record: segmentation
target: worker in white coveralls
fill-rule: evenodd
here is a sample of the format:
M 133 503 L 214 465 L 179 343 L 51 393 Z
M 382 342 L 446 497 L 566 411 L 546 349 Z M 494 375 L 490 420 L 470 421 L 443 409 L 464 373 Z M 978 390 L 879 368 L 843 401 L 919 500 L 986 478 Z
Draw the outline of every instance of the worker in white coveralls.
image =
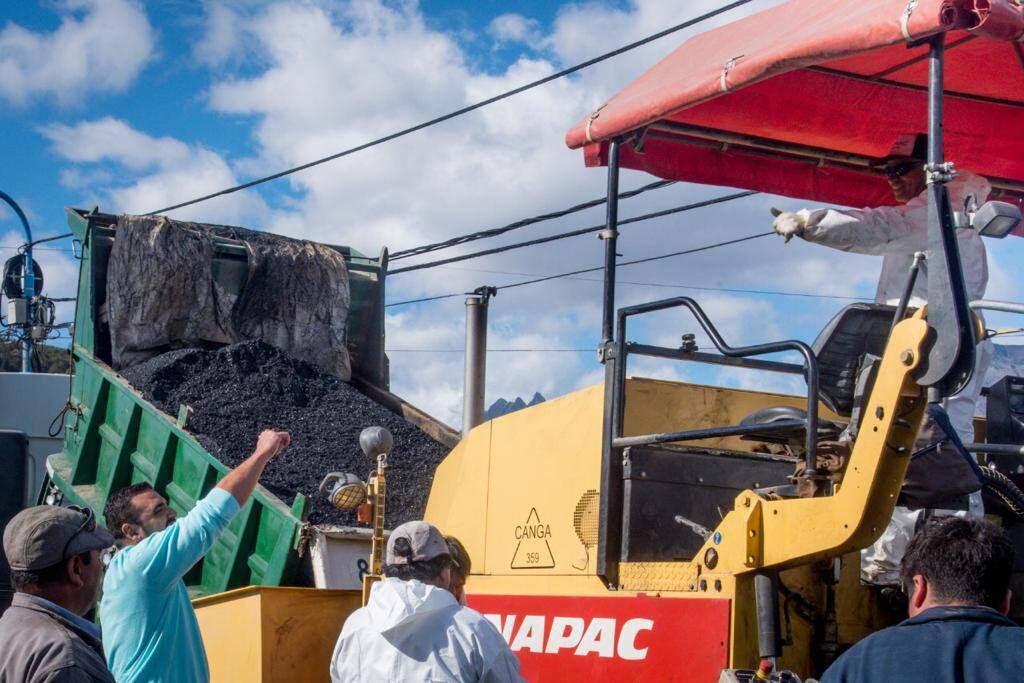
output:
M 854 253 L 882 255 L 883 261 L 875 302 L 896 305 L 903 293 L 916 252 L 927 252 L 928 205 L 924 167 L 927 156 L 927 135 L 902 135 L 889 155 L 881 161 L 895 198 L 903 205 L 849 210 L 823 208 L 777 213 L 772 228 L 787 241 L 796 235 L 806 241 Z M 878 585 L 899 585 L 899 565 L 923 510 L 897 506 L 890 524 L 876 543 L 862 552 L 862 580 Z M 975 441 L 972 419 L 992 352 L 992 343 L 986 340 L 978 344 L 973 379 L 963 391 L 947 400 L 946 407 L 951 423 L 963 443 Z M 956 234 L 969 301 L 983 299 L 988 279 L 986 250 L 980 235 L 973 228 L 957 229 Z M 961 169 L 953 181 L 946 185 L 953 211 L 963 211 L 966 202 L 984 203 L 992 189 L 988 181 L 976 174 Z M 925 305 L 928 288 L 928 263 L 924 260 L 910 297 L 908 306 L 919 307 Z M 969 516 L 982 516 L 980 484 L 969 496 Z M 934 426 L 923 425 L 922 436 L 930 430 L 934 435 Z
M 518 661 L 496 627 L 478 612 L 460 604 L 450 591 L 452 560 L 448 544 L 438 529 L 423 521 L 413 521 L 401 525 L 392 531 L 387 544 L 383 579 L 373 585 L 367 605 L 353 612 L 344 624 L 332 658 L 330 673 L 333 683 L 384 683 L 394 681 L 432 681 L 456 683 L 509 683 L 522 681 Z

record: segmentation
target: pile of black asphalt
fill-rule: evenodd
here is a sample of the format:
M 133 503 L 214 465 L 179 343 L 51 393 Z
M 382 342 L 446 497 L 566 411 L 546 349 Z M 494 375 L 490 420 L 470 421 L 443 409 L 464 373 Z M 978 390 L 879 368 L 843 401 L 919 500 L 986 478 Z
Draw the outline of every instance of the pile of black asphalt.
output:
M 170 415 L 177 415 L 180 404 L 191 406 L 193 412 L 186 426 L 208 452 L 232 468 L 251 454 L 260 430 L 271 428 L 290 432 L 292 445 L 269 463 L 259 483 L 290 506 L 298 492 L 309 498 L 308 521 L 315 524 L 355 525 L 355 512 L 338 510 L 317 490 L 325 474 L 335 471 L 354 473 L 364 480 L 376 465 L 359 449 L 358 436 L 366 426 L 383 426 L 392 432 L 395 446 L 388 460 L 386 522 L 387 529 L 423 516 L 435 469 L 448 449 L 416 426 L 359 392 L 355 387 L 258 339 L 211 350 L 189 348 L 171 351 L 120 372 L 151 403 Z

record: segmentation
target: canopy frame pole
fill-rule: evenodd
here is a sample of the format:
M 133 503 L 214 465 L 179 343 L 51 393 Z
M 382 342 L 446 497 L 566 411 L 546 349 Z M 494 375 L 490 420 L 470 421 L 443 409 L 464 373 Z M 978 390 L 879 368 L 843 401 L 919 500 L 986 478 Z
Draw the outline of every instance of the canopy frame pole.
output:
M 920 375 L 915 378 L 919 384 L 928 387 L 928 399 L 932 404 L 959 392 L 970 380 L 973 370 L 975 351 L 975 336 L 950 203 L 950 199 L 946 184 L 955 178 L 953 163 L 944 160 L 943 135 L 944 59 L 945 33 L 940 34 L 929 39 L 928 158 L 925 167 L 928 198 L 928 257 L 929 269 L 927 322 L 932 331 L 934 341 L 927 352 L 928 358 Z
M 606 347 L 613 342 L 615 311 L 615 296 L 617 244 L 618 232 L 618 203 L 620 168 L 619 164 L 620 152 L 620 139 L 613 139 L 608 147 L 608 164 L 606 218 L 606 226 L 599 236 L 605 243 L 602 333 L 602 348 Z
M 623 448 L 614 446 L 615 440 L 620 437 L 623 429 L 622 384 L 617 379 L 624 369 L 619 367 L 626 362 L 626 358 L 618 356 L 614 337 L 615 305 L 615 286 L 618 227 L 619 152 L 621 140 L 617 138 L 609 142 L 607 165 L 608 170 L 606 227 L 599 235 L 605 244 L 602 338 L 597 357 L 605 367 L 599 509 L 596 573 L 610 590 L 617 590 L 619 582 L 619 565 L 622 555 L 622 536 L 624 515 Z

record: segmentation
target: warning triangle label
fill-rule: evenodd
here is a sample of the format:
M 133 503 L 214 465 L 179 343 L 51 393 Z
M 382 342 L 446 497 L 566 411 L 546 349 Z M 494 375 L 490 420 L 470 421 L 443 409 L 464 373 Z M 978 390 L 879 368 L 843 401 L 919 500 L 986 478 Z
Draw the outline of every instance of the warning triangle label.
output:
M 549 543 L 551 535 L 550 526 L 541 522 L 536 508 L 532 508 L 525 523 L 515 527 L 515 537 L 517 544 L 511 563 L 511 569 L 531 569 L 552 568 L 556 566 Z

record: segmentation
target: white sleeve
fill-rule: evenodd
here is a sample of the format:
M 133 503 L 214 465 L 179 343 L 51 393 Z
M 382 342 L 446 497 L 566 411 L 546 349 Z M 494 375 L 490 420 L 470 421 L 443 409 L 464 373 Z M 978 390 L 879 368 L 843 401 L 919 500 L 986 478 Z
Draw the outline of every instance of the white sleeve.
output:
M 927 206 L 916 200 L 904 206 L 843 210 L 832 209 L 804 210 L 799 213 L 808 221 L 802 237 L 807 241 L 854 253 L 875 255 L 898 254 L 910 254 L 927 249 Z

